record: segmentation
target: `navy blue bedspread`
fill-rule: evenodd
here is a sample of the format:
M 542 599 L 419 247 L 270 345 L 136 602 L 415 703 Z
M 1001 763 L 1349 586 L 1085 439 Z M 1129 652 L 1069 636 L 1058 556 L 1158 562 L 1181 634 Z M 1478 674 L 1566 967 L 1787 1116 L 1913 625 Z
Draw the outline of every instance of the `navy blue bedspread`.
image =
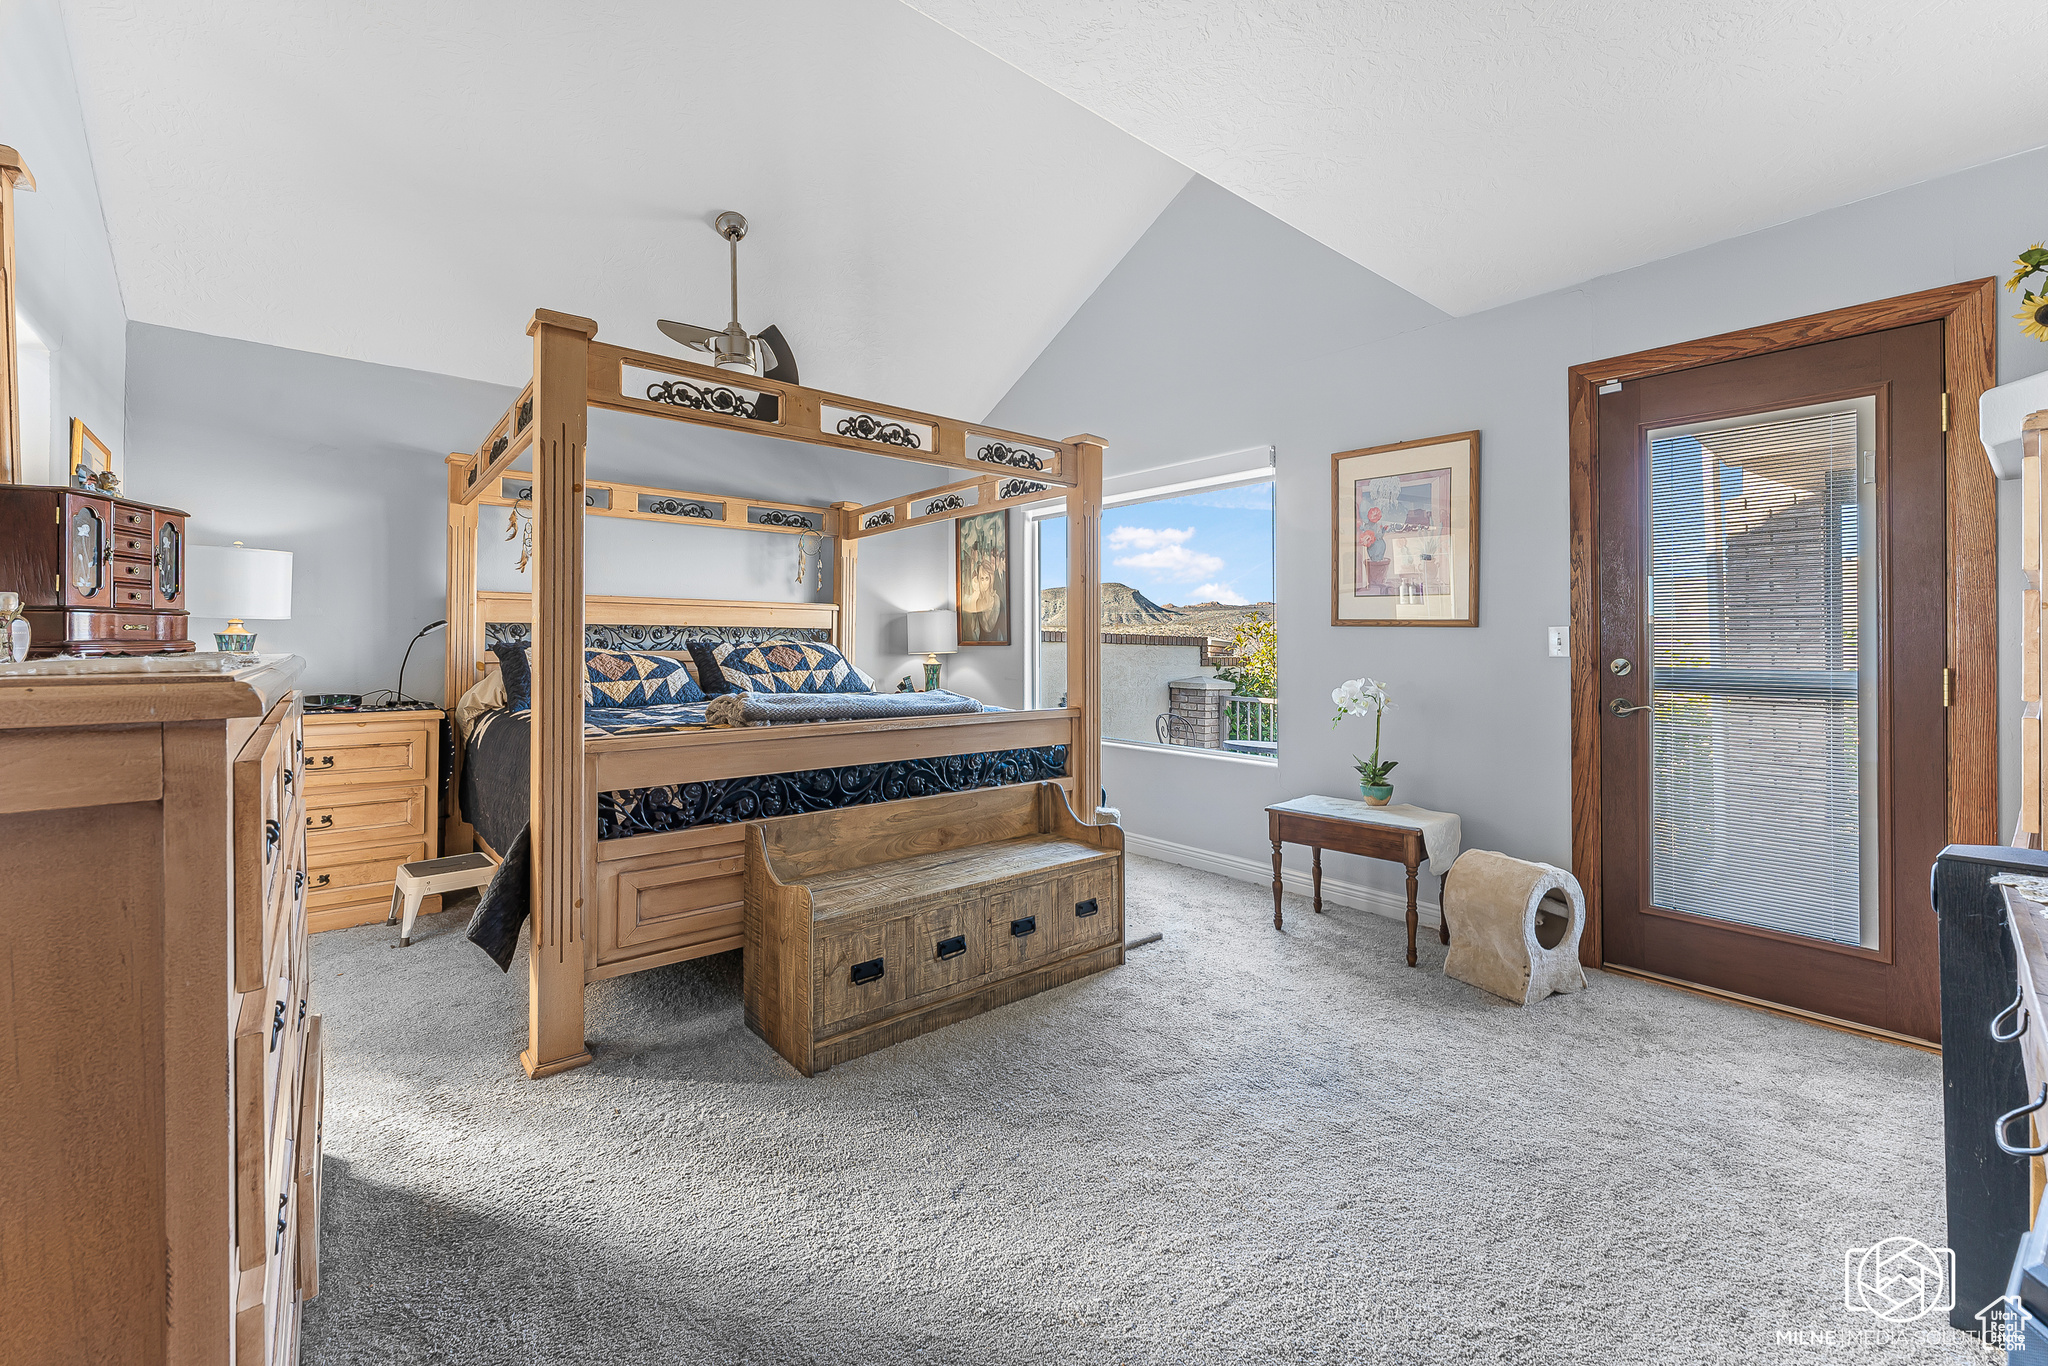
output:
M 598 799 L 599 839 L 610 839 L 869 804 L 906 798 L 1063 777 L 1066 769 L 1066 746 L 1048 746 L 746 777 L 601 793 Z M 530 714 L 499 711 L 480 716 L 469 737 L 459 794 L 464 817 L 506 860 L 482 894 L 467 934 L 508 972 L 529 907 L 527 842 Z

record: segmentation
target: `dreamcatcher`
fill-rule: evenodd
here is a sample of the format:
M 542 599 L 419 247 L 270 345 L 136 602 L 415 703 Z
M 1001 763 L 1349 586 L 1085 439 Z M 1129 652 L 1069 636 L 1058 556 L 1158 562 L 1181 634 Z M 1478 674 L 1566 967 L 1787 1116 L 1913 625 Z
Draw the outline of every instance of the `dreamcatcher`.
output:
M 533 554 L 533 527 L 530 506 L 530 489 L 524 495 L 516 500 L 510 510 L 505 540 L 510 541 L 516 538 L 521 539 L 521 552 L 517 567 L 518 572 L 526 573 Z
M 807 570 L 807 561 L 814 555 L 817 560 L 817 588 L 823 589 L 822 534 L 806 529 L 797 535 L 798 554 L 798 565 L 794 581 L 800 585 L 805 581 Z

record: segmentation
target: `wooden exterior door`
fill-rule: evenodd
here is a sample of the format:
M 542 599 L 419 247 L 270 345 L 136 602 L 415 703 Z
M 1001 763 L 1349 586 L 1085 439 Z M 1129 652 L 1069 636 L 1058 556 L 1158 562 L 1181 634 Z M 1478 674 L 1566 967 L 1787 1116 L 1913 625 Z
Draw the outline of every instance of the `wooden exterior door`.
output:
M 1633 379 L 1597 399 L 1599 775 L 1599 899 L 1605 962 L 1920 1039 L 1939 1039 L 1938 957 L 1927 870 L 1948 838 L 1946 449 L 1943 432 L 1944 322 L 1930 322 Z

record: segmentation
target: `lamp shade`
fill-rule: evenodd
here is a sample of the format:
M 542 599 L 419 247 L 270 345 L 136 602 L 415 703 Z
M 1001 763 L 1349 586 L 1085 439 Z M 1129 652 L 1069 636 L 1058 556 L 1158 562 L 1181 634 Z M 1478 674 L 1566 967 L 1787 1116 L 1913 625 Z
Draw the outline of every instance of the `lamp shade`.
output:
M 193 545 L 188 548 L 188 609 L 194 616 L 288 620 L 291 616 L 292 552 L 252 548 Z
M 932 654 L 957 652 L 958 647 L 956 614 L 950 609 L 908 613 L 908 645 L 910 654 Z

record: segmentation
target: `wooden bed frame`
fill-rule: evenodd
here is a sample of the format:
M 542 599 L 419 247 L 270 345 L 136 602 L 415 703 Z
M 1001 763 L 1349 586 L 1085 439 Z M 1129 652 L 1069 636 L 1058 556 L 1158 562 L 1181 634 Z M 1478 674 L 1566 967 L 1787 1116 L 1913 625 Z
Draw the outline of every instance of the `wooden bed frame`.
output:
M 590 982 L 741 946 L 745 823 L 598 841 L 598 794 L 622 789 L 1051 745 L 1068 747 L 1067 796 L 1077 811 L 1092 811 L 1100 785 L 1100 528 L 1103 440 L 1086 434 L 1055 442 L 595 342 L 596 322 L 541 309 L 527 329 L 535 344 L 535 377 L 477 448 L 449 457 L 447 695 L 450 709 L 491 659 L 483 641 L 486 623 L 528 622 L 533 642 L 530 810 L 532 949 L 529 960 L 529 1041 L 520 1061 L 532 1078 L 569 1070 L 592 1060 L 584 1037 L 584 987 Z M 585 741 L 582 710 L 584 625 L 793 627 L 823 630 L 854 661 L 858 544 L 867 536 L 1062 497 L 1069 520 L 1068 707 L 901 720 L 621 735 Z M 814 505 L 608 482 L 586 476 L 587 417 L 594 406 L 969 471 L 974 477 L 871 505 Z M 834 563 L 833 603 L 749 602 L 584 596 L 582 557 L 585 515 L 827 537 Z M 475 584 L 480 507 L 525 505 L 532 503 L 534 587 L 530 593 L 479 592 Z M 451 800 L 444 851 L 478 847 Z M 530 454 L 530 474 L 512 467 Z M 460 745 L 450 784 L 460 781 Z

